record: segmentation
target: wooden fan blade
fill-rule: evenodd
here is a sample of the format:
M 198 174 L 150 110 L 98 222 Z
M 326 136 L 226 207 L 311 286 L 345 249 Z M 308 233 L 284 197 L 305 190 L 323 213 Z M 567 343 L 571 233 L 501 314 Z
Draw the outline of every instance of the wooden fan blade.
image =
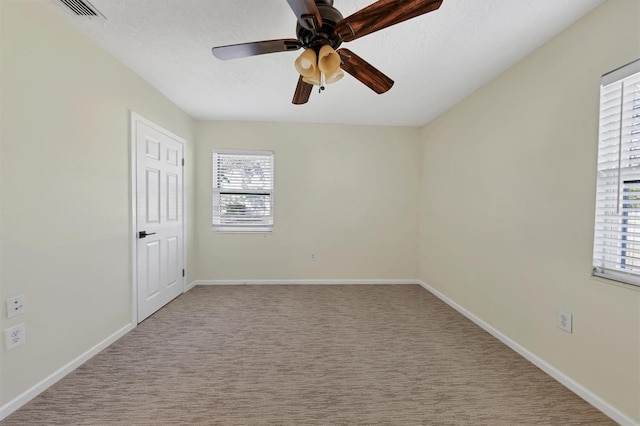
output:
M 314 85 L 304 82 L 302 76 L 300 76 L 298 82 L 293 98 L 292 103 L 296 105 L 301 105 L 307 103 L 310 97 Z
M 293 11 L 302 27 L 314 32 L 314 33 L 322 27 L 322 18 L 314 0 L 287 0 L 289 5 Z
M 441 6 L 443 0 L 380 0 L 371 5 L 349 16 L 336 24 L 334 34 L 339 37 L 342 41 L 348 42 L 377 31 L 437 9 Z
M 272 40 L 253 42 L 224 46 L 213 47 L 212 52 L 214 56 L 220 59 L 225 60 L 233 59 L 264 54 L 298 50 L 301 46 L 299 41 L 296 39 L 280 39 L 278 40 Z
M 394 85 L 394 81 L 367 62 L 349 50 L 344 48 L 337 51 L 342 60 L 341 68 L 377 93 L 380 94 L 387 92 Z

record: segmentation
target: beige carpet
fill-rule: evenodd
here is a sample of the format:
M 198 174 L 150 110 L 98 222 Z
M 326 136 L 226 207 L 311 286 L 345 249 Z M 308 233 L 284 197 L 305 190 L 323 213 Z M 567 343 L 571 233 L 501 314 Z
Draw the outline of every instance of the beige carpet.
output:
M 283 425 L 330 424 L 436 425 L 600 425 L 613 424 L 607 417 L 416 284 L 399 286 L 267 286 L 197 287 L 169 304 L 124 337 L 5 420 L 1 425 L 60 425 L 85 424 L 158 425 L 162 424 Z

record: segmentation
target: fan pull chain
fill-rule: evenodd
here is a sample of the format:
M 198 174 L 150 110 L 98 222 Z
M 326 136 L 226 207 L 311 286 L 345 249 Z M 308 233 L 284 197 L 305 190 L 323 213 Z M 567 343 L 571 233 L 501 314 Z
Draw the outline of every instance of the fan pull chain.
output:
M 321 73 L 319 92 L 320 93 L 325 90 L 324 81 L 324 77 L 325 77 L 324 73 Z

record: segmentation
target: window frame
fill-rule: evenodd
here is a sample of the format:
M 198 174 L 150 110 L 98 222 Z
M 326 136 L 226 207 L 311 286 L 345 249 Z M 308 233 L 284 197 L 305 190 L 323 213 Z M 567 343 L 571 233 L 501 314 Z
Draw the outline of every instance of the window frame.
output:
M 640 287 L 640 231 L 640 214 L 638 210 L 640 202 L 640 123 L 640 58 L 602 76 L 600 87 L 598 141 L 598 156 L 596 190 L 596 201 L 592 263 L 593 267 L 592 275 Z M 619 102 L 619 118 L 604 121 L 606 106 L 609 94 L 619 90 L 621 95 L 611 98 Z M 609 125 L 618 133 L 618 142 L 610 143 L 611 137 L 603 135 L 611 131 Z M 626 82 L 632 82 L 631 92 L 626 91 Z M 616 163 L 617 155 L 617 166 L 605 166 L 604 163 Z M 613 160 L 604 158 L 613 156 Z
M 267 150 L 243 150 L 213 149 L 211 157 L 212 163 L 212 177 L 211 181 L 212 185 L 212 228 L 215 233 L 272 233 L 274 226 L 274 203 L 275 181 L 275 152 Z M 253 224 L 249 225 L 227 224 L 222 224 L 222 215 L 216 220 L 217 212 L 220 211 L 219 204 L 220 189 L 218 188 L 217 173 L 217 157 L 221 155 L 245 157 L 249 156 L 264 157 L 269 160 L 271 169 L 270 190 L 253 190 L 250 192 L 261 192 L 269 197 L 269 207 L 270 215 L 267 216 L 270 223 Z M 247 193 L 246 191 L 228 189 L 223 192 L 227 192 L 240 194 Z

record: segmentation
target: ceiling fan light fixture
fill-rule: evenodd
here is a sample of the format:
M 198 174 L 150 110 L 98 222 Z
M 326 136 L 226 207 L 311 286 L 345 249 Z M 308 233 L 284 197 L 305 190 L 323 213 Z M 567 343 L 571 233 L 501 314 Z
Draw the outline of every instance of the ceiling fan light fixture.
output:
M 320 70 L 316 68 L 314 73 L 311 75 L 307 76 L 303 76 L 303 81 L 306 83 L 314 85 L 321 86 L 322 85 L 321 78 L 321 72 Z
M 295 63 L 295 67 L 297 72 L 304 77 L 311 77 L 320 72 L 317 68 L 317 55 L 314 49 L 308 48 L 296 59 Z
M 324 83 L 329 84 L 334 83 L 341 79 L 344 75 L 343 71 L 340 69 L 341 59 L 338 53 L 330 45 L 323 45 L 317 54 L 314 48 L 308 48 L 296 59 L 295 64 L 296 71 L 302 76 L 305 83 L 320 86 Z
M 324 45 L 319 49 L 318 60 L 318 66 L 321 72 L 328 76 L 334 74 L 340 70 L 341 59 L 338 53 L 329 45 Z
M 325 74 L 325 82 L 326 84 L 330 84 L 334 83 L 338 81 L 344 77 L 344 73 L 339 67 L 336 71 L 331 74 Z

